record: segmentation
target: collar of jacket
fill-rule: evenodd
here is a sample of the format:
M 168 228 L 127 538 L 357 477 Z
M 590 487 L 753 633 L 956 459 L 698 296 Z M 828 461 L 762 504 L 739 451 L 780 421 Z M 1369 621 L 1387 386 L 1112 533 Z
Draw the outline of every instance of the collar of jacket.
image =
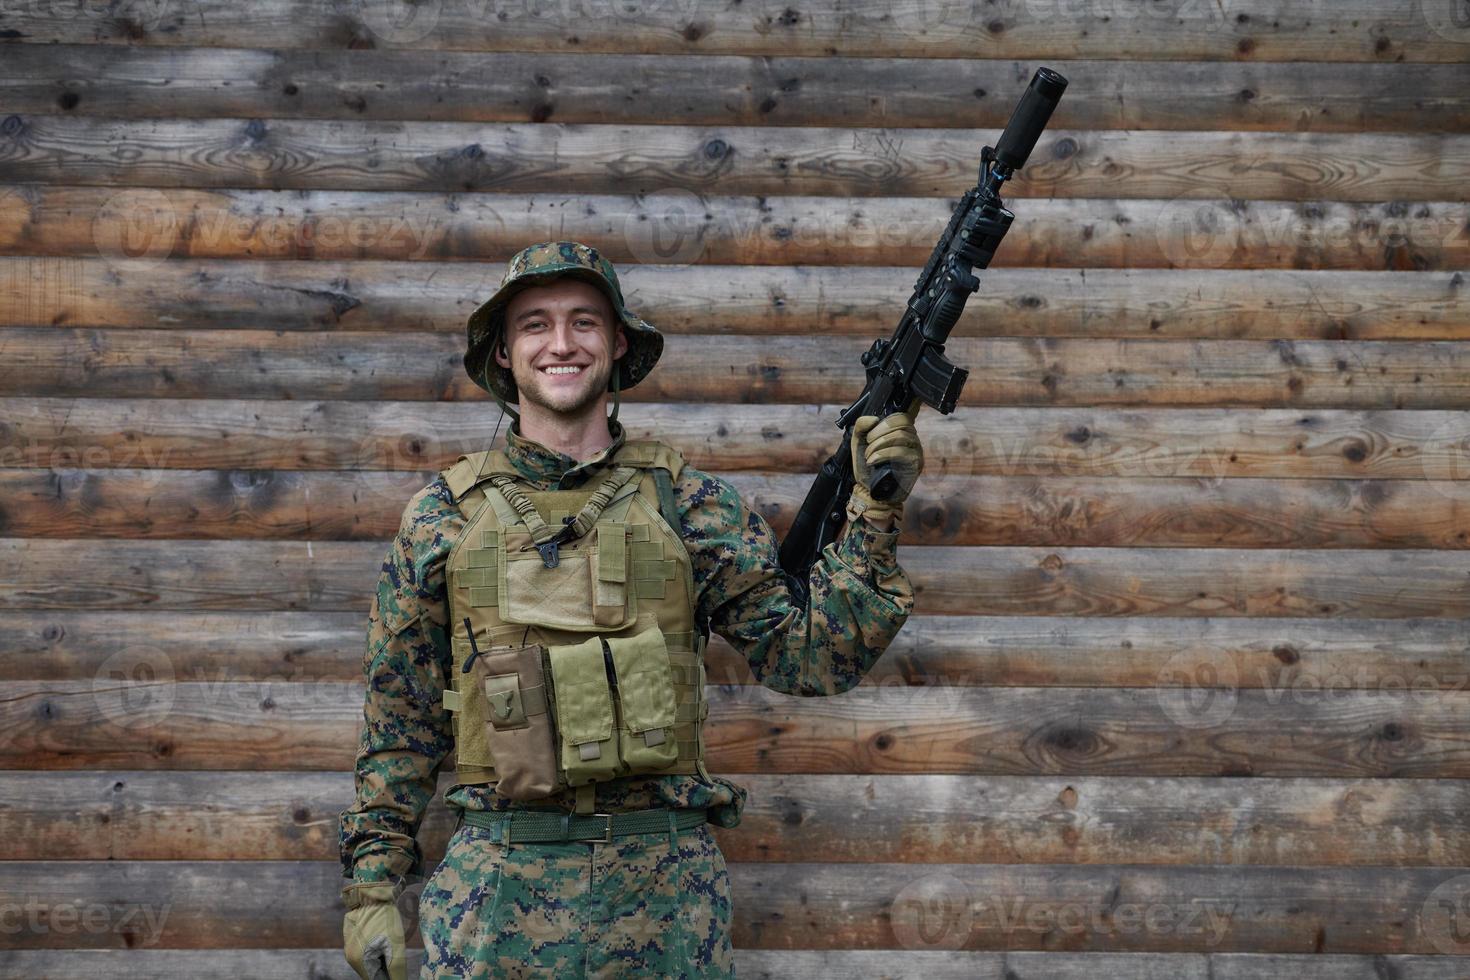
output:
M 609 446 L 590 459 L 579 462 L 568 455 L 554 451 L 520 434 L 518 421 L 512 424 L 507 433 L 506 455 L 517 471 L 528 480 L 552 489 L 573 489 L 607 466 L 625 443 L 625 428 L 615 419 L 609 419 L 609 431 L 613 438 Z

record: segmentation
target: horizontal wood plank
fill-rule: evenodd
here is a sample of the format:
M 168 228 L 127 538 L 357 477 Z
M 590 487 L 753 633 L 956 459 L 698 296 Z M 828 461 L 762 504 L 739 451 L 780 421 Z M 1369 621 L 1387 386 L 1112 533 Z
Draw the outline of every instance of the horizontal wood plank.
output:
M 901 563 L 914 585 L 917 613 L 938 615 L 1201 616 L 1363 617 L 1367 618 L 1470 617 L 1470 552 L 1437 550 L 1279 550 L 1208 548 L 975 548 L 957 547 L 904 547 Z M 0 538 L 0 566 L 25 571 L 0 580 L 0 609 L 312 610 L 343 611 L 367 609 L 386 547 L 382 542 L 167 541 L 71 540 Z
M 1349 272 L 1325 270 L 999 269 L 986 271 L 980 292 L 971 297 L 951 336 L 1040 336 L 1252 339 L 1457 340 L 1470 331 L 1470 305 L 1463 301 L 1464 273 Z M 374 330 L 463 334 L 467 315 L 497 287 L 500 270 L 480 263 L 440 262 L 426 275 L 424 265 L 407 261 L 283 262 L 245 260 L 184 260 L 23 256 L 0 258 L 0 326 L 140 327 L 153 329 Z M 629 306 L 668 335 L 779 335 L 814 329 L 832 337 L 889 334 L 903 313 L 918 268 L 712 266 L 672 267 L 636 264 L 619 271 Z
M 950 198 L 708 197 L 680 190 L 642 196 L 522 194 L 443 194 L 416 192 L 213 190 L 0 184 L 0 255 L 103 256 L 167 258 L 506 260 L 528 242 L 563 239 L 591 242 L 614 262 L 780 265 L 906 265 L 928 255 L 953 211 Z M 1470 202 L 1367 203 L 1216 200 L 1137 200 L 1036 198 L 1016 203 L 1018 219 L 994 259 L 1000 266 L 1460 270 L 1470 264 Z
M 737 974 L 759 980 L 798 976 L 812 980 L 850 980 L 853 976 L 896 978 L 904 980 L 1094 980 L 1098 977 L 1127 977 L 1131 980 L 1276 980 L 1285 975 L 1300 980 L 1383 980 L 1385 972 L 1396 980 L 1462 980 L 1470 968 L 1469 957 L 1366 954 L 1335 954 L 976 952 L 926 949 L 877 950 L 768 950 L 736 948 Z M 339 948 L 260 950 L 0 950 L 0 969 L 35 980 L 89 980 L 118 971 L 164 980 L 234 980 L 245 975 L 257 980 L 357 980 Z M 411 976 L 420 967 L 423 951 L 410 945 L 406 961 Z
M 1470 968 L 1467 957 L 1366 954 L 1333 954 L 977 952 L 924 949 L 882 950 L 767 950 L 736 948 L 737 974 L 759 980 L 798 976 L 812 980 L 850 980 L 853 976 L 896 978 L 904 980 L 1094 980 L 1098 977 L 1127 977 L 1131 980 L 1276 980 L 1284 975 L 1301 980 L 1382 980 L 1385 971 L 1396 980 L 1462 980 Z M 0 950 L 0 967 L 34 980 L 87 980 L 119 970 L 163 980 L 236 980 L 243 975 L 259 980 L 357 980 L 338 948 L 261 950 Z M 410 975 L 421 966 L 422 951 L 411 945 L 406 959 Z
M 1286 341 L 964 337 L 949 340 L 944 355 L 971 373 L 958 404 L 965 406 L 1207 406 L 1411 409 L 1462 409 L 1470 407 L 1470 344 L 1465 341 Z M 0 329 L 0 388 L 13 396 L 135 398 L 325 398 L 375 401 L 452 400 L 483 397 L 463 368 L 464 342 L 448 334 L 335 332 L 328 347 L 314 333 L 257 331 L 108 330 L 40 327 Z M 866 383 L 861 356 L 872 343 L 868 338 L 832 338 L 810 333 L 775 337 L 707 337 L 667 345 L 656 370 L 625 396 L 628 402 L 702 402 L 805 405 L 838 400 Z
M 1216 684 L 1243 689 L 1304 693 L 1356 689 L 1389 692 L 1470 690 L 1470 642 L 1461 619 L 1125 618 L 912 615 L 863 682 L 865 686 L 923 685 L 1013 687 L 1148 687 L 1197 674 L 1202 687 L 1213 669 Z M 363 677 L 365 612 L 206 612 L 104 611 L 85 609 L 0 611 L 0 679 L 7 681 L 65 681 L 88 678 L 180 680 L 205 683 L 358 681 Z M 706 657 L 710 684 L 756 684 L 746 659 L 715 634 Z
M 511 123 L 886 127 L 1003 128 L 1035 65 L 982 58 L 877 58 L 706 55 L 688 59 L 647 52 L 611 55 L 512 50 L 498 53 L 491 73 L 478 52 L 380 49 L 367 59 L 348 49 L 315 50 L 11 44 L 0 68 L 0 90 L 11 113 L 76 114 L 112 119 L 237 117 L 281 120 L 297 118 Z M 1069 58 L 1059 66 L 1071 83 L 1049 124 L 1056 129 L 1198 130 L 1325 132 L 1462 132 L 1470 127 L 1470 103 L 1459 64 L 1273 62 L 1091 61 Z M 629 98 L 609 98 L 611 91 L 627 91 Z
M 979 476 L 968 473 L 968 459 L 940 438 L 925 441 L 926 471 L 906 503 L 902 539 L 906 545 L 955 545 L 1294 548 L 1470 548 L 1470 530 L 1462 514 L 1470 490 L 1457 481 L 1236 479 L 1204 482 L 1196 478 Z M 425 473 L 356 471 L 243 471 L 116 469 L 52 470 L 0 468 L 0 526 L 9 537 L 250 540 L 387 540 L 397 533 L 405 503 L 434 477 Z M 727 479 L 784 539 L 812 481 L 802 474 L 733 473 Z
M 1470 774 L 1470 753 L 1463 736 L 1470 691 L 1241 690 L 1206 687 L 1191 673 L 1169 673 L 1156 689 L 991 688 L 945 685 L 860 687 L 831 698 L 795 698 L 761 687 L 712 687 L 705 736 L 711 770 L 732 773 L 937 774 L 1463 778 Z M 362 719 L 362 684 L 165 680 L 119 679 L 9 683 L 0 695 L 0 769 L 351 769 Z
M 990 130 L 709 127 L 654 125 L 584 126 L 403 121 L 214 119 L 123 119 L 20 114 L 9 117 L 0 140 L 0 181 L 153 188 L 254 188 L 266 190 L 485 192 L 533 194 L 554 186 L 559 193 L 600 195 L 669 193 L 883 197 L 957 197 L 975 184 L 981 146 L 998 137 Z M 1285 201 L 1464 201 L 1470 198 L 1470 136 L 1447 133 L 1274 133 L 1138 131 L 1052 128 L 1043 135 L 1026 167 L 1008 187 L 1008 196 L 1052 198 L 1271 199 Z
M 1365 411 L 1258 409 L 959 408 L 958 410 L 947 417 L 921 411 L 919 419 L 934 459 L 954 459 L 968 475 L 1027 476 L 1276 477 L 1464 480 L 1470 436 L 1466 413 L 1454 411 Z M 29 398 L 0 398 L 0 467 L 176 469 L 385 470 L 431 473 L 495 443 L 507 426 L 499 412 L 480 402 L 432 403 L 184 399 Z M 722 475 L 735 471 L 814 473 L 837 446 L 836 418 L 845 405 L 773 406 L 631 403 L 619 414 L 629 439 L 658 438 L 678 448 L 691 466 Z M 930 474 L 953 472 L 953 464 L 936 464 Z
M 1460 780 L 1296 779 L 1255 778 L 1244 793 L 1238 781 L 1212 778 L 904 775 L 841 776 L 748 774 L 737 779 L 750 794 L 738 829 L 713 829 L 727 857 L 738 862 L 800 861 L 818 853 L 827 861 L 935 863 L 1340 866 L 1462 866 L 1470 856 L 1470 831 L 1461 817 L 1470 801 L 1470 784 Z M 0 778 L 6 793 L 0 824 L 12 860 L 338 860 L 338 815 L 353 799 L 353 778 L 349 772 L 181 772 L 128 770 L 107 772 L 9 772 Z M 427 808 L 419 838 L 427 868 L 437 864 L 455 824 L 454 812 L 437 799 Z M 851 820 L 857 800 L 863 800 L 863 822 Z M 447 774 L 440 782 L 441 792 L 454 782 Z
M 243 8 L 224 0 L 206 0 L 184 9 L 165 5 L 132 11 L 23 5 L 0 16 L 0 37 L 11 42 L 233 47 L 460 50 L 505 52 L 542 51 L 617 53 L 913 57 L 1202 59 L 1232 61 L 1462 62 L 1467 29 L 1452 9 L 1368 0 L 1234 0 L 1228 7 L 1177 0 L 1136 8 L 1046 0 L 1007 0 L 982 6 L 958 3 L 935 7 L 920 0 L 820 0 L 795 7 L 783 0 L 619 7 L 594 1 L 548 4 L 430 5 L 401 20 L 395 11 L 373 7 L 322 7 L 310 0 L 270 0 Z
M 1441 953 L 1420 920 L 1436 888 L 1456 878 L 1453 870 L 1368 868 L 1310 869 L 1203 867 L 1175 868 L 937 864 L 918 869 L 902 864 L 733 864 L 730 869 L 735 914 L 733 941 L 737 947 L 777 950 L 943 948 L 1143 952 Z M 76 909 L 71 929 L 54 928 L 39 917 L 12 939 L 14 949 L 122 948 L 131 945 L 168 949 L 260 948 L 265 936 L 276 949 L 326 948 L 340 937 L 339 870 L 328 862 L 193 862 L 182 866 L 156 862 L 7 862 L 0 865 L 0 899 L 19 908 Z M 927 902 L 964 909 L 963 919 L 945 921 L 942 937 L 921 934 L 917 906 Z M 81 917 L 88 907 L 101 910 L 89 920 Z M 401 906 L 416 905 L 411 891 Z
M 1284 975 L 1303 980 L 1382 980 L 1385 969 L 1396 980 L 1462 980 L 1470 966 L 1465 957 L 1367 954 L 1136 953 L 976 952 L 921 949 L 887 950 L 765 950 L 736 948 L 735 955 L 739 976 L 763 980 L 797 976 L 814 980 L 849 980 L 853 976 L 896 978 L 907 980 L 1094 980 L 1098 977 L 1127 977 L 1131 980 L 1276 980 Z M 235 980 L 242 975 L 262 980 L 356 980 L 338 948 L 288 950 L 0 950 L 0 965 L 33 980 L 89 980 L 113 970 L 135 971 L 160 980 Z M 410 974 L 419 968 L 423 952 L 411 945 L 407 959 Z

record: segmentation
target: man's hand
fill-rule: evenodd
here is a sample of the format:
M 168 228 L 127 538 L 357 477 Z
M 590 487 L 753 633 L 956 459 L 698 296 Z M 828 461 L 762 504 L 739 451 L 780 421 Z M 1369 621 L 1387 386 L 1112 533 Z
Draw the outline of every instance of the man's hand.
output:
M 855 482 L 848 505 L 849 520 L 861 515 L 880 529 L 887 530 L 902 511 L 902 504 L 912 490 L 923 468 L 922 449 L 914 423 L 923 403 L 915 397 L 906 409 L 881 420 L 876 416 L 863 416 L 854 421 L 852 451 Z M 870 493 L 874 467 L 887 462 L 899 484 L 888 500 L 876 501 Z
M 395 901 L 396 886 L 389 882 L 355 883 L 344 888 L 342 894 L 348 909 L 343 923 L 344 953 L 349 964 L 362 980 L 406 980 L 406 948 L 403 922 Z

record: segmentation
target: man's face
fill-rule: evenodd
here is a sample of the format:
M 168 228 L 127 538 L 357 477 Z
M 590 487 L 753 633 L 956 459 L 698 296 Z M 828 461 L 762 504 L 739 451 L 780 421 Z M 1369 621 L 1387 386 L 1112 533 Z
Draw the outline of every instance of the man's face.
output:
M 512 371 L 523 407 L 528 402 L 557 413 L 578 415 L 601 401 L 606 392 L 613 362 L 627 351 L 627 339 L 604 294 L 591 283 L 564 277 L 543 286 L 529 287 L 514 295 L 506 307 L 505 345 L 509 358 L 496 349 L 496 362 Z

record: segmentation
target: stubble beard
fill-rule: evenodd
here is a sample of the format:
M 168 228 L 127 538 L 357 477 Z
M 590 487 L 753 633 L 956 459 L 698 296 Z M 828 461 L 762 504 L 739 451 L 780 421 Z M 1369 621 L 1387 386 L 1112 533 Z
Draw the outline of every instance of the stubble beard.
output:
M 532 378 L 516 378 L 521 399 L 554 414 L 575 417 L 584 414 L 597 403 L 602 392 L 606 391 L 611 371 L 611 364 L 606 362 L 600 365 L 593 365 L 583 370 L 578 378 L 581 387 L 571 391 L 548 392 L 544 386 L 545 377 L 540 370 L 529 369 Z

